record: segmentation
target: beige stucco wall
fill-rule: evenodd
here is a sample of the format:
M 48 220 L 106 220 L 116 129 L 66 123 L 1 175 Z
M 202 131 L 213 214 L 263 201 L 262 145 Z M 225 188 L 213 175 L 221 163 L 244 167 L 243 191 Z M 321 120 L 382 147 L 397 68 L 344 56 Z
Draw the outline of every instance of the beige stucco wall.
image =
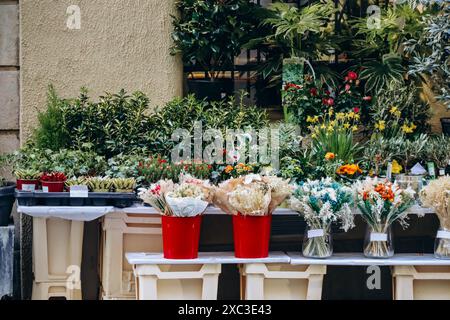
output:
M 114 92 L 124 88 L 129 91 L 140 90 L 147 93 L 153 105 L 159 105 L 173 97 L 182 94 L 182 67 L 180 59 L 170 56 L 169 51 L 170 46 L 171 14 L 175 13 L 174 0 L 20 0 L 21 28 L 21 110 L 20 114 L 21 142 L 23 143 L 36 122 L 37 110 L 45 109 L 46 89 L 49 83 L 53 83 L 60 95 L 70 97 L 78 94 L 80 87 L 85 86 L 89 88 L 92 97 L 96 97 L 106 91 Z M 81 10 L 81 30 L 70 30 L 65 23 L 68 17 L 66 12 L 69 5 L 78 5 Z

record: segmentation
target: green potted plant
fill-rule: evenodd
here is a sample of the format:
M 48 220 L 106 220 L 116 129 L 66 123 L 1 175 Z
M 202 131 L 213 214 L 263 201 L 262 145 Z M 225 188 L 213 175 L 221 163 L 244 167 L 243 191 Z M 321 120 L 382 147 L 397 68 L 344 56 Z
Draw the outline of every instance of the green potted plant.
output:
M 434 163 L 437 167 L 439 176 L 445 176 L 445 170 L 450 161 L 450 137 L 445 136 L 441 135 L 437 136 L 431 138 L 425 149 L 425 154 L 428 160 Z
M 171 55 L 181 54 L 185 65 L 203 71 L 205 76 L 197 79 L 193 77 L 187 80 L 189 92 L 194 93 L 201 99 L 218 100 L 227 95 L 231 95 L 234 89 L 232 79 L 219 78 L 227 71 L 233 70 L 234 60 L 241 52 L 242 46 L 252 38 L 252 34 L 257 28 L 259 24 L 258 14 L 263 10 L 260 6 L 247 0 L 214 0 L 210 1 L 194 0 L 179 0 L 176 4 L 179 14 L 173 17 L 173 28 L 172 37 L 174 44 L 171 49 Z
M 41 174 L 41 172 L 37 170 L 33 169 L 16 169 L 14 172 L 17 182 L 17 189 L 20 191 L 35 191 L 39 186 L 39 181 Z
M 64 173 L 60 172 L 54 172 L 46 173 L 46 172 L 41 175 L 40 179 L 42 187 L 43 192 L 63 192 L 64 190 L 65 183 L 67 179 Z
M 115 192 L 122 193 L 132 193 L 136 187 L 136 179 L 134 178 L 113 178 L 112 180 L 111 178 L 113 188 Z

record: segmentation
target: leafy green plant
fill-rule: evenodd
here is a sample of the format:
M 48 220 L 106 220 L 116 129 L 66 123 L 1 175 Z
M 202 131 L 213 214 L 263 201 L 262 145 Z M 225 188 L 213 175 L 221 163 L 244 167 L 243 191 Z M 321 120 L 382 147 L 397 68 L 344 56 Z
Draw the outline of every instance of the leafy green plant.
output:
M 67 147 L 70 141 L 70 134 L 66 129 L 64 115 L 64 110 L 68 103 L 69 102 L 58 97 L 53 86 L 49 84 L 47 95 L 47 110 L 38 113 L 38 125 L 34 132 L 33 139 L 36 147 L 42 149 L 58 150 Z
M 430 77 L 432 86 L 437 93 L 441 94 L 437 97 L 442 101 L 450 108 L 450 84 L 448 80 L 450 76 L 450 1 L 444 0 L 439 2 L 429 2 L 428 5 L 438 6 L 438 11 L 434 14 L 427 14 L 424 20 L 424 29 L 419 39 L 410 39 L 406 44 L 406 49 L 412 56 L 412 62 L 409 68 L 408 74 L 414 76 L 418 76 L 422 77 L 426 75 Z
M 246 46 L 248 48 L 260 48 L 265 57 L 265 61 L 260 70 L 264 78 L 275 74 L 279 74 L 281 70 L 283 58 L 300 57 L 311 61 L 318 58 L 322 54 L 328 55 L 337 47 L 338 39 L 334 37 L 332 23 L 335 10 L 333 1 L 324 1 L 299 8 L 294 6 L 279 2 L 273 3 L 269 8 L 269 16 L 262 21 L 261 25 L 269 29 L 268 34 L 251 40 Z
M 362 165 L 366 171 L 376 176 L 380 176 L 382 174 L 382 170 L 386 168 L 388 163 L 392 161 L 401 157 L 401 153 L 400 149 L 403 143 L 403 137 L 399 136 L 388 138 L 386 138 L 380 135 L 373 135 L 370 140 L 365 143 L 363 148 Z
M 209 1 L 197 0 L 181 0 L 176 3 L 179 15 L 173 17 L 173 27 L 172 37 L 174 44 L 170 53 L 174 55 L 181 53 L 185 64 L 199 66 L 213 79 L 217 78 L 224 69 L 233 65 L 234 59 L 240 54 L 243 44 L 249 41 L 256 30 L 259 22 L 258 17 L 265 12 L 260 6 L 247 0 L 213 0 Z
M 405 69 L 402 64 L 402 60 L 400 56 L 396 54 L 390 54 L 382 57 L 381 61 L 371 61 L 364 63 L 361 73 L 361 79 L 366 81 L 366 85 L 365 87 L 367 92 L 373 92 L 377 93 L 384 89 L 389 89 L 396 85 L 400 85 L 404 83 L 404 77 Z
M 450 161 L 450 137 L 443 135 L 439 135 L 431 137 L 428 143 L 425 147 L 424 153 L 428 161 L 434 162 L 438 168 L 446 168 Z
M 424 134 L 421 134 L 411 139 L 404 139 L 399 149 L 400 151 L 400 161 L 405 169 L 405 173 L 409 169 L 413 161 L 421 161 L 424 156 L 425 148 L 428 142 L 428 136 Z

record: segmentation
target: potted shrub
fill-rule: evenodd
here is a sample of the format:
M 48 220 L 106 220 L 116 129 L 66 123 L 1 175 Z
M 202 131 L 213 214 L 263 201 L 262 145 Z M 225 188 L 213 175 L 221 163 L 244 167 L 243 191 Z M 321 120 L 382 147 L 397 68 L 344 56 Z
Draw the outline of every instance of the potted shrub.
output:
M 41 183 L 43 192 L 63 192 L 64 190 L 65 183 L 67 179 L 64 173 L 60 172 L 52 172 L 50 173 L 43 173 L 40 178 Z
M 21 191 L 34 191 L 38 189 L 39 185 L 39 181 L 41 174 L 39 171 L 31 169 L 18 169 L 14 171 L 14 172 L 17 182 L 17 189 Z
M 237 178 L 228 180 L 220 184 L 218 188 L 215 188 L 213 203 L 227 213 L 232 215 L 233 223 L 235 254 L 236 258 L 263 258 L 268 256 L 272 217 L 272 213 L 284 200 L 290 194 L 292 189 L 287 180 L 272 176 L 263 176 L 251 174 Z
M 149 189 L 141 189 L 139 195 L 144 202 L 151 205 L 162 214 L 162 224 L 163 246 L 164 257 L 168 259 L 194 259 L 198 257 L 198 250 L 200 235 L 200 230 L 202 219 L 202 215 L 208 206 L 209 198 L 209 188 L 206 181 L 193 178 L 189 176 L 180 177 L 180 184 L 175 184 L 170 180 L 162 180 L 156 184 L 152 184 Z
M 331 256 L 333 252 L 332 236 L 331 231 L 331 224 L 338 221 L 342 224 L 342 228 L 345 232 L 354 227 L 354 216 L 351 210 L 351 206 L 353 202 L 353 194 L 351 188 L 342 185 L 334 181 L 330 178 L 323 178 L 320 180 L 309 181 L 300 183 L 296 188 L 290 200 L 290 205 L 292 209 L 300 213 L 304 218 L 307 224 L 307 228 L 304 234 L 302 252 L 305 257 L 320 258 L 325 258 Z
M 182 54 L 183 61 L 186 66 L 195 68 L 204 71 L 205 76 L 200 79 L 188 79 L 188 88 L 190 93 L 195 93 L 197 97 L 201 99 L 218 100 L 234 92 L 232 79 L 219 78 L 222 73 L 233 70 L 234 60 L 241 52 L 242 46 L 252 38 L 252 33 L 256 31 L 259 24 L 258 13 L 263 9 L 258 5 L 246 0 L 211 1 L 191 0 L 179 0 L 176 5 L 179 13 L 178 17 L 173 17 L 173 28 L 172 37 L 174 44 L 171 50 L 171 54 Z
M 434 162 L 437 167 L 439 176 L 445 176 L 445 170 L 450 161 L 450 137 L 445 136 L 441 134 L 440 136 L 432 137 L 429 142 L 425 148 L 425 154 L 428 160 Z

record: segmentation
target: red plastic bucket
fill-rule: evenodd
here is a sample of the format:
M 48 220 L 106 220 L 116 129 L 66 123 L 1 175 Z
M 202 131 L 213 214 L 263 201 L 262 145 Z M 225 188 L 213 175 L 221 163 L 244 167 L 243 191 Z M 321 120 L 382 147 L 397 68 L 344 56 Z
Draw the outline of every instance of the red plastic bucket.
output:
M 16 188 L 21 191 L 34 191 L 38 189 L 39 185 L 39 181 L 37 180 L 29 180 L 17 179 Z
M 162 216 L 162 224 L 163 246 L 164 258 L 169 259 L 194 259 L 198 257 L 198 249 L 199 245 L 202 216 L 200 215 L 193 217 L 178 217 Z
M 234 240 L 235 252 L 235 256 L 238 258 L 263 258 L 268 257 L 269 249 L 269 245 L 271 230 L 272 215 L 260 216 L 239 215 L 233 215 Z
M 63 192 L 64 190 L 65 182 L 53 182 L 41 181 L 42 187 L 43 192 Z

